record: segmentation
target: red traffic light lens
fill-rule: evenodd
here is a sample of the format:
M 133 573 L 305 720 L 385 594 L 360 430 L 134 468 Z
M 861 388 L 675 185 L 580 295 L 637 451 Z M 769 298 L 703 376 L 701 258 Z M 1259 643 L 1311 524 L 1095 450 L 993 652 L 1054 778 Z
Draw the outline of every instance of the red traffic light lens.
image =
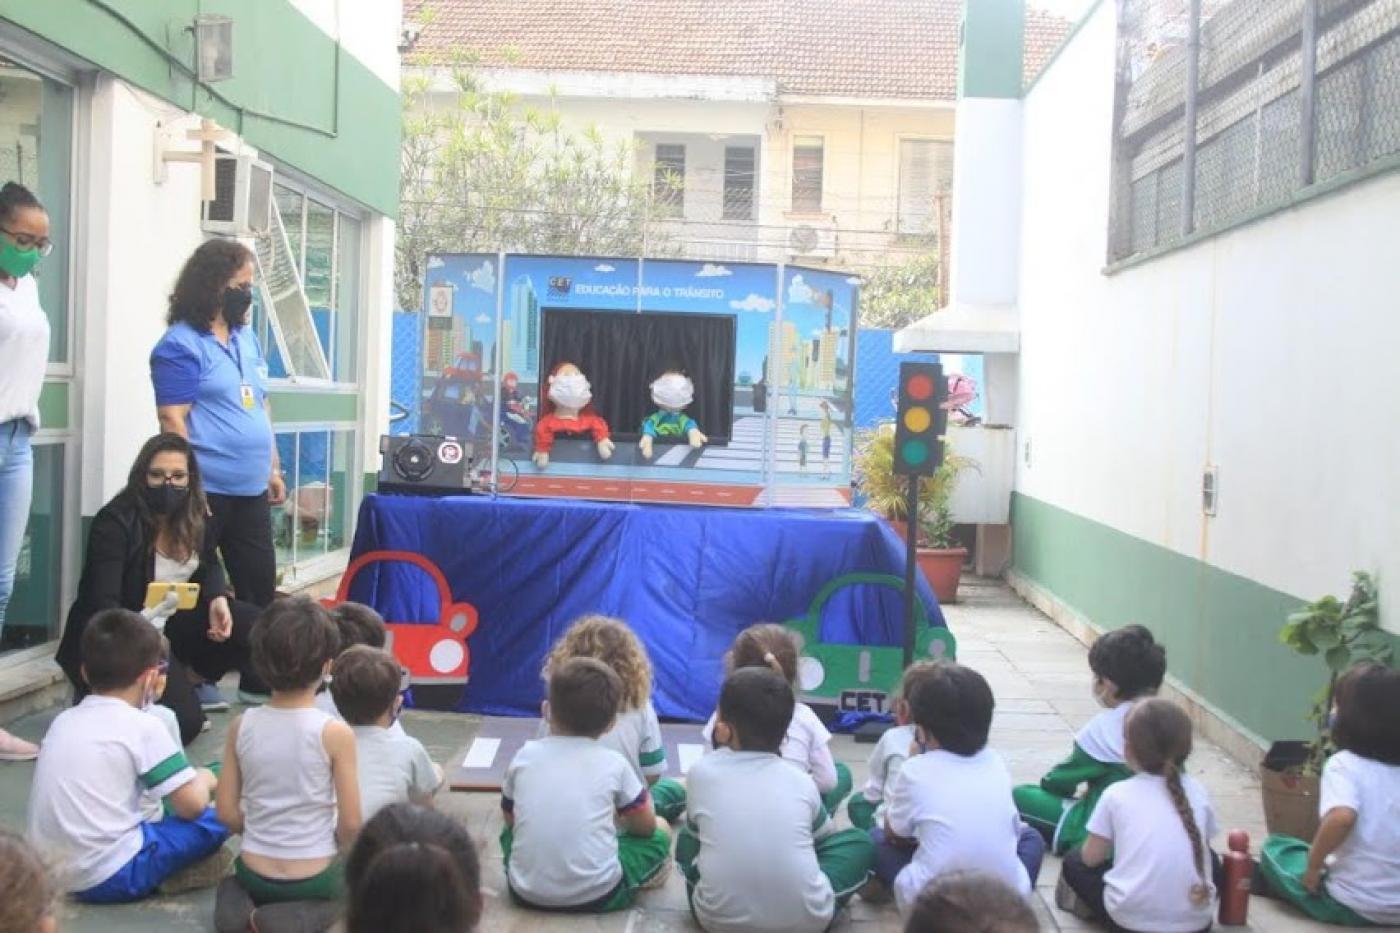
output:
M 910 378 L 905 390 L 907 395 L 912 399 L 918 401 L 925 401 L 932 397 L 934 390 L 933 380 L 923 374 L 918 374 Z

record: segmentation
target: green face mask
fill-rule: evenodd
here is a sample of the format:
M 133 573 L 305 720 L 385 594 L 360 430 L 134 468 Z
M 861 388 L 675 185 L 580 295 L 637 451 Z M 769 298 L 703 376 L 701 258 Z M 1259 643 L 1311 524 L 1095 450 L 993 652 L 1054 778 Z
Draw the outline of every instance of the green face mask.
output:
M 0 271 L 16 279 L 22 278 L 33 270 L 42 257 L 38 248 L 21 249 L 7 238 L 0 237 Z

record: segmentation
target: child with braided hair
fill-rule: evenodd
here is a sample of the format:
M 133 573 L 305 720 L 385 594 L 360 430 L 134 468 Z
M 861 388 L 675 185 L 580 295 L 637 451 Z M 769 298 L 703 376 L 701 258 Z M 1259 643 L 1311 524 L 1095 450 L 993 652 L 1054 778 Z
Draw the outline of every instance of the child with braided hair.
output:
M 834 814 L 842 801 L 850 794 L 853 784 L 851 772 L 846 765 L 835 761 L 829 746 L 832 735 L 809 705 L 798 701 L 779 753 L 782 758 L 801 768 L 813 778 L 828 816 Z M 750 667 L 768 668 L 782 676 L 796 692 L 800 646 L 797 636 L 789 629 L 779 624 L 765 623 L 751 626 L 739 633 L 726 656 L 726 665 L 728 672 Z M 706 740 L 713 743 L 713 731 L 716 718 L 713 713 L 702 732 Z
M 1193 933 L 1211 928 L 1216 896 L 1208 839 L 1216 833 L 1216 821 L 1204 786 L 1183 772 L 1192 746 L 1192 726 L 1185 712 L 1169 701 L 1153 698 L 1136 703 L 1125 724 L 1125 756 L 1135 775 L 1105 790 L 1087 824 L 1088 836 L 1082 848 L 1065 856 L 1061 880 L 1096 917 L 1113 931 L 1153 931 L 1157 933 Z

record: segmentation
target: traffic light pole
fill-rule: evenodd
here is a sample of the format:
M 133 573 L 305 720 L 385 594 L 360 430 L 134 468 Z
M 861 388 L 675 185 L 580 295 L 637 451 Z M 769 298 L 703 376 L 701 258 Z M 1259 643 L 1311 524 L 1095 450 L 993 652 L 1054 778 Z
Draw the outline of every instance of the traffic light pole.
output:
M 916 560 L 918 525 L 918 507 L 920 476 L 910 474 L 906 513 L 907 519 L 906 542 L 906 560 L 904 586 L 904 618 L 903 665 L 906 669 L 913 663 L 916 635 L 915 602 L 918 597 L 916 590 Z

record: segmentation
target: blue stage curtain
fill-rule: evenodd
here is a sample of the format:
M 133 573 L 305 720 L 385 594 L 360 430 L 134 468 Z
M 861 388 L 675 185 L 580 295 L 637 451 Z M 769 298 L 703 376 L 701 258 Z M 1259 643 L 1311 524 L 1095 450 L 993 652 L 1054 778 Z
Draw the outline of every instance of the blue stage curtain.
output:
M 417 551 L 437 564 L 449 582 L 452 599 L 475 605 L 481 622 L 471 640 L 470 681 L 459 707 L 462 711 L 498 715 L 536 715 L 544 692 L 539 670 L 551 645 L 575 618 L 601 612 L 627 620 L 645 644 L 655 668 L 654 702 L 660 716 L 700 720 L 712 713 L 723 676 L 723 656 L 736 634 L 750 624 L 805 616 L 817 592 L 831 580 L 855 572 L 903 575 L 903 546 L 885 524 L 864 511 L 748 510 L 482 497 L 428 498 L 370 495 L 362 503 L 353 554 L 377 550 Z M 825 607 L 821 629 L 824 642 L 901 645 L 902 599 L 896 590 L 861 584 L 838 591 Z M 440 600 L 428 575 L 411 565 L 384 563 L 366 568 L 354 579 L 349 598 L 374 606 L 391 622 L 436 621 Z M 933 625 L 945 625 L 935 598 L 920 574 L 917 589 Z

